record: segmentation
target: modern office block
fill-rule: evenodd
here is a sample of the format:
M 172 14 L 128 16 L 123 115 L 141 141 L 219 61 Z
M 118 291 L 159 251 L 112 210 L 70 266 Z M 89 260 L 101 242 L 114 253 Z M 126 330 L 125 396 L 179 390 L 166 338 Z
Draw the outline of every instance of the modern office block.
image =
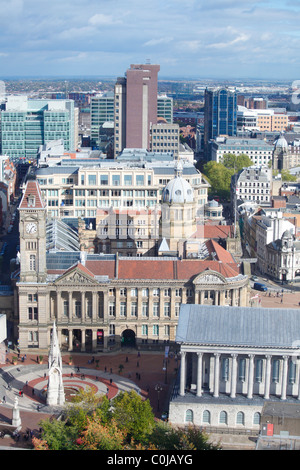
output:
M 99 134 L 101 126 L 106 122 L 114 121 L 114 92 L 108 92 L 101 95 L 97 95 L 91 98 L 90 112 L 91 120 L 91 146 L 98 148 L 99 146 Z
M 77 121 L 78 117 L 72 100 L 58 100 L 30 99 L 26 96 L 9 96 L 7 100 L 6 107 L 1 113 L 2 153 L 6 154 L 14 160 L 18 160 L 21 158 L 32 160 L 36 159 L 38 150 L 40 146 L 52 140 L 63 139 L 64 145 L 66 150 L 75 150 L 77 145 L 77 134 L 76 130 L 78 125 Z
M 140 64 L 141 65 L 131 65 L 127 71 L 126 76 L 117 80 L 115 87 L 115 157 L 125 148 L 139 148 L 150 149 L 150 131 L 151 125 L 157 123 L 157 78 L 160 65 Z
M 218 87 L 220 88 L 208 89 L 205 90 L 204 128 L 204 144 L 206 147 L 210 139 L 214 139 L 219 136 L 235 136 L 237 132 L 237 95 L 235 90 L 230 88 Z

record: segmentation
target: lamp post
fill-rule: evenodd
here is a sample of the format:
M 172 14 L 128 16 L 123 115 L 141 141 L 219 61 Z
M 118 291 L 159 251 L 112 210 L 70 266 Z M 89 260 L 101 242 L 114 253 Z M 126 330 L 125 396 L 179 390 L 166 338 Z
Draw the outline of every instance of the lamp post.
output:
M 156 384 L 155 389 L 156 390 L 158 395 L 157 402 L 157 410 L 158 412 L 160 408 L 159 405 L 159 396 L 160 392 L 164 389 L 158 384 Z
M 165 358 L 163 364 L 163 371 L 165 371 L 165 379 L 164 383 L 167 384 L 167 358 Z

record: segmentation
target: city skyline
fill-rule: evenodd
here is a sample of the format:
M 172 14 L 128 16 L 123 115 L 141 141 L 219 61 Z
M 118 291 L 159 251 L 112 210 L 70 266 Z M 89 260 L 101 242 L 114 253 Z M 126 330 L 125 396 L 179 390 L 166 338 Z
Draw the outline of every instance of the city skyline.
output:
M 13 0 L 6 2 L 0 0 L 2 21 L 0 37 L 0 58 L 1 78 L 12 76 L 32 77 L 87 76 L 122 76 L 130 63 L 143 63 L 160 64 L 160 77 L 187 78 L 245 78 L 298 80 L 300 72 L 298 19 L 300 10 L 300 0 L 250 0 L 242 3 L 236 0 L 212 0 L 208 3 L 201 0 L 167 0 L 162 3 L 156 0 L 146 2 L 114 0 L 63 1 L 39 2 L 35 0 Z

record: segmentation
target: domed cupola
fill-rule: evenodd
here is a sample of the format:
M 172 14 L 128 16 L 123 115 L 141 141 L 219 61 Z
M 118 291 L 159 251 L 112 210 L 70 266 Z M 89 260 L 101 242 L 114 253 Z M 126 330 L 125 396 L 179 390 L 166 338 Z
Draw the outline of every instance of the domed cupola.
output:
M 182 173 L 183 169 L 182 162 L 179 160 L 175 168 L 175 176 L 166 186 L 163 191 L 162 199 L 164 203 L 173 204 L 189 203 L 194 202 L 194 195 L 193 190 L 190 184 L 182 177 Z
M 284 136 L 282 132 L 281 132 L 280 136 L 275 142 L 275 149 L 278 151 L 282 151 L 287 152 L 288 150 L 288 145 L 287 141 Z

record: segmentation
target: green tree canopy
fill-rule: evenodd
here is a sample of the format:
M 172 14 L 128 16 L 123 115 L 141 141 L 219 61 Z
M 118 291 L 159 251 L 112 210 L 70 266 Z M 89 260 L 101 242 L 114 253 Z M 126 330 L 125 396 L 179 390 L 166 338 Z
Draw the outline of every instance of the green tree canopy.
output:
M 193 426 L 187 428 L 174 427 L 170 424 L 160 421 L 156 421 L 149 400 L 144 400 L 134 391 L 120 393 L 116 398 L 110 401 L 105 396 L 99 397 L 91 390 L 79 394 L 83 401 L 66 407 L 64 419 L 59 420 L 51 419 L 43 420 L 39 423 L 42 429 L 41 439 L 33 438 L 34 448 L 40 450 L 159 450 L 213 450 L 220 449 L 219 445 L 213 445 L 209 443 L 208 436 L 197 427 Z
M 253 165 L 253 163 L 251 159 L 250 159 L 248 155 L 244 154 L 235 155 L 235 154 L 228 153 L 223 155 L 222 162 L 225 167 L 230 170 L 232 170 L 236 173 L 237 173 L 242 170 L 242 169 Z
M 234 173 L 234 171 L 227 168 L 222 164 L 214 161 L 210 161 L 203 166 L 203 174 L 207 177 L 209 184 L 210 182 L 211 187 L 209 191 L 212 196 L 217 195 L 223 198 L 230 199 L 230 189 L 231 177 Z

